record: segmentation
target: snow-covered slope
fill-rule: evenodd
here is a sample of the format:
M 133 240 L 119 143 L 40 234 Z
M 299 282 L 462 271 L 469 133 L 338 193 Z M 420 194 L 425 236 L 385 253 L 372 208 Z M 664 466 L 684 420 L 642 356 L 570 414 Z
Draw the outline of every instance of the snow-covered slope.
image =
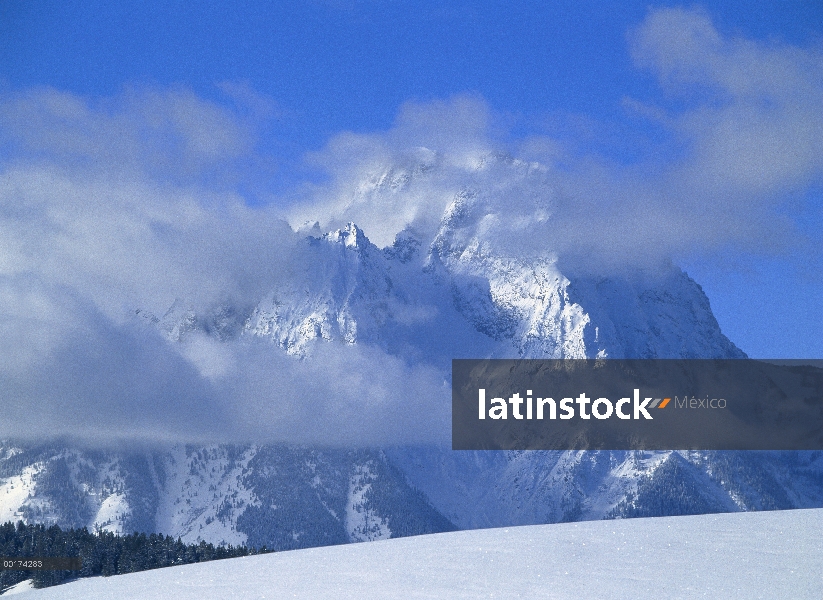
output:
M 151 599 L 302 598 L 314 600 L 348 598 L 551 598 L 555 599 L 606 598 L 703 598 L 746 599 L 769 598 L 818 599 L 823 596 L 823 509 L 588 522 L 446 533 L 336 547 L 301 550 L 168 568 L 108 578 L 87 579 L 20 595 L 35 600 Z

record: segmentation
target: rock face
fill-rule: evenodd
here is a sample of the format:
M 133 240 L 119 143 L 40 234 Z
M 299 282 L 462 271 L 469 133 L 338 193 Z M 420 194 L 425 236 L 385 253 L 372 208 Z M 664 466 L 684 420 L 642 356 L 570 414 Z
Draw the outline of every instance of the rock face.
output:
M 545 523 L 574 520 L 823 506 L 823 457 L 820 453 L 716 452 L 456 452 L 436 446 L 338 450 L 279 446 L 187 446 L 102 452 L 57 445 L 35 447 L 7 441 L 0 449 L 0 520 L 41 521 L 122 531 L 157 531 L 195 541 L 292 548 L 360 541 L 462 528 Z M 611 276 L 566 272 L 556 257 L 519 258 L 485 235 L 496 215 L 488 197 L 469 188 L 456 193 L 431 237 L 406 228 L 389 247 L 378 248 L 355 223 L 329 233 L 307 235 L 292 263 L 299 265 L 287 280 L 253 305 L 223 305 L 198 315 L 180 300 L 161 317 L 138 311 L 149 326 L 159 327 L 173 344 L 196 332 L 224 342 L 246 337 L 266 339 L 295 360 L 312 360 L 312 348 L 327 342 L 370 345 L 414 363 L 426 363 L 448 372 L 452 358 L 587 358 L 732 358 L 745 356 L 722 333 L 700 286 L 674 265 L 664 264 Z

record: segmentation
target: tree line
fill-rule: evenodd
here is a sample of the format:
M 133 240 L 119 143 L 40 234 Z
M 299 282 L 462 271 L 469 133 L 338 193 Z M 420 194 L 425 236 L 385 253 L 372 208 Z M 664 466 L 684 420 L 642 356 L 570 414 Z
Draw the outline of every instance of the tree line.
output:
M 40 570 L 0 570 L 0 591 L 27 579 L 33 579 L 34 587 L 40 588 L 58 584 L 70 579 L 100 575 L 106 576 L 129 573 L 157 568 L 265 553 L 270 552 L 265 546 L 258 549 L 245 546 L 218 546 L 202 541 L 197 544 L 185 544 L 178 538 L 156 534 L 134 533 L 127 535 L 119 535 L 101 530 L 90 532 L 86 528 L 62 530 L 58 525 L 29 524 L 19 521 L 16 525 L 10 521 L 0 526 L 0 558 L 64 557 L 81 557 L 83 568 L 79 571 Z

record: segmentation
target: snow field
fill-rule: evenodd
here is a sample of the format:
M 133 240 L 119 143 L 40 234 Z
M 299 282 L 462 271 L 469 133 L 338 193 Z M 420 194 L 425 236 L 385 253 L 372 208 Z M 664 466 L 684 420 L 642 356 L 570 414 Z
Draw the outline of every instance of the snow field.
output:
M 823 598 L 823 509 L 800 510 L 585 522 L 466 531 L 287 552 L 162 569 L 121 576 L 80 580 L 62 586 L 22 593 L 21 597 L 34 600 L 159 599 L 191 600 L 241 598 L 245 599 L 432 598 L 550 598 L 558 600 L 588 598 L 745 598 Z

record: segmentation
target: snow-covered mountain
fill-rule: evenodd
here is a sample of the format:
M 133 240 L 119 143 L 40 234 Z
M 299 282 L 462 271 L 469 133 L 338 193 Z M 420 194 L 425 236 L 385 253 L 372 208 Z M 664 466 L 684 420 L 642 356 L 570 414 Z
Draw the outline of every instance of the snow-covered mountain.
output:
M 54 523 L 124 533 L 136 531 L 161 531 L 192 543 L 203 539 L 216 543 L 285 549 L 363 541 L 451 530 L 455 527 L 431 506 L 421 493 L 410 487 L 403 475 L 377 450 L 315 450 L 277 446 L 180 446 L 161 451 L 115 452 L 88 451 L 54 446 L 23 448 L 7 445 L 0 448 L 3 458 L 0 462 L 0 520 Z
M 113 529 L 158 531 L 185 539 L 294 548 L 464 528 L 545 523 L 586 519 L 823 506 L 823 454 L 748 452 L 456 452 L 436 444 L 341 450 L 270 445 L 233 445 L 93 451 L 57 445 L 40 447 L 8 441 L 0 453 L 0 520 L 17 519 Z M 217 343 L 267 342 L 294 361 L 310 361 L 319 344 L 371 346 L 411 364 L 426 364 L 448 376 L 452 358 L 624 358 L 732 358 L 745 356 L 722 333 L 700 286 L 678 267 L 664 261 L 606 275 L 575 268 L 565 272 L 561 258 L 548 253 L 510 252 L 499 241 L 497 202 L 481 190 L 465 187 L 454 194 L 437 226 L 427 235 L 407 226 L 388 247 L 378 248 L 354 222 L 330 233 L 307 228 L 283 280 L 254 302 L 224 303 L 199 313 L 180 299 L 163 315 L 135 311 L 146 327 L 159 327 L 171 344 L 185 344 L 191 337 L 206 336 Z M 407 186 L 420 170 L 378 179 L 374 186 Z
M 611 518 L 780 509 L 823 506 L 823 457 L 818 453 L 760 452 L 461 452 L 432 447 L 408 447 L 377 450 L 317 450 L 279 446 L 182 446 L 161 450 L 129 452 L 95 451 L 55 446 L 29 448 L 4 444 L 0 464 L 0 520 L 57 523 L 62 526 L 100 528 L 116 532 L 159 531 L 193 543 L 199 540 L 287 549 L 381 539 L 464 528 L 533 524 Z
M 431 239 L 409 227 L 399 233 L 392 245 L 379 249 L 355 223 L 322 235 L 318 227 L 308 230 L 304 243 L 296 252 L 296 268 L 274 289 L 253 306 L 221 305 L 206 314 L 196 314 L 180 300 L 161 318 L 142 312 L 143 317 L 159 323 L 171 340 L 179 341 L 195 330 L 223 340 L 249 336 L 269 339 L 293 356 L 305 357 L 316 340 L 374 344 L 398 355 L 435 364 L 448 362 L 455 357 L 585 358 L 599 356 L 614 358 L 737 358 L 745 355 L 722 334 L 701 287 L 673 264 L 661 262 L 613 275 L 564 274 L 558 258 L 550 253 L 524 257 L 486 233 L 497 218 L 497 199 L 467 187 L 454 195 Z M 413 174 L 402 177 L 395 173 L 393 178 L 381 178 L 379 186 L 407 185 Z

